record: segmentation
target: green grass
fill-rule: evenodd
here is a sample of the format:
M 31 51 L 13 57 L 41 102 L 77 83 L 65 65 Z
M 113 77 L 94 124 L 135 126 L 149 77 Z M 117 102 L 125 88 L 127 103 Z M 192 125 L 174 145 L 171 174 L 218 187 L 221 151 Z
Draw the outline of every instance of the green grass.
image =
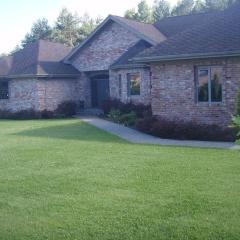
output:
M 32 240 L 93 239 L 122 239 L 126 240 L 137 239 L 151 240 L 170 239 L 240 239 L 240 151 L 137 145 L 131 144 L 76 120 L 50 120 L 48 121 L 0 121 L 0 239 Z

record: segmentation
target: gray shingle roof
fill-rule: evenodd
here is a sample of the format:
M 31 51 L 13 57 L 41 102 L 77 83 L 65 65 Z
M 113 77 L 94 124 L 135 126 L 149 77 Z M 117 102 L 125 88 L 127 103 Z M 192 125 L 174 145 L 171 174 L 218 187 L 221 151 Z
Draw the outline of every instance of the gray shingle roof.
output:
M 203 21 L 208 22 L 214 19 L 218 13 L 219 12 L 213 12 L 209 13 L 203 13 L 187 15 L 172 17 L 168 17 L 161 20 L 155 23 L 154 22 L 154 26 L 168 38 L 169 38 L 188 29 L 192 28 L 198 25 L 203 24 Z
M 142 34 L 146 36 L 152 40 L 157 43 L 159 43 L 166 39 L 166 38 L 158 29 L 158 28 L 151 24 L 148 24 L 132 20 L 123 17 L 115 16 L 111 16 L 116 19 L 117 19 L 130 27 L 134 29 Z
M 147 42 L 143 40 L 140 40 L 132 47 L 126 52 L 113 64 L 112 64 L 111 68 L 116 68 L 121 67 L 125 65 L 127 67 L 128 65 L 132 65 L 133 63 L 131 59 L 141 52 L 148 48 L 152 46 Z
M 197 57 L 205 57 L 224 56 L 240 54 L 240 4 L 237 4 L 232 7 L 222 12 L 217 13 L 219 14 L 214 13 L 211 17 L 209 16 L 207 22 L 203 19 L 200 24 L 197 24 L 179 33 L 174 35 L 158 45 L 147 50 L 137 56 L 136 61 L 156 60 L 183 59 Z
M 63 58 L 71 51 L 71 48 L 59 43 L 54 43 L 44 40 L 40 40 L 33 43 L 29 44 L 23 49 L 15 53 L 11 56 L 5 57 L 0 58 L 0 76 L 11 76 L 32 75 L 36 76 L 45 75 L 76 75 L 80 73 L 73 67 L 62 62 Z

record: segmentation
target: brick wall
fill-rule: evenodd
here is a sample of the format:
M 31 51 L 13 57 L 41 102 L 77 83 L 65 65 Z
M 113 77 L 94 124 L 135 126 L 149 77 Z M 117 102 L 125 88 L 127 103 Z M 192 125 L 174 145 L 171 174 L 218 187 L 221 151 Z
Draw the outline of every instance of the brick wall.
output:
M 117 98 L 124 102 L 127 102 L 132 101 L 138 103 L 150 104 L 151 97 L 150 94 L 150 70 L 146 68 L 138 68 L 134 69 L 127 69 L 115 70 L 111 70 L 109 75 L 110 87 L 110 96 L 113 98 Z M 141 78 L 140 85 L 140 96 L 128 96 L 127 75 L 129 73 L 139 73 Z M 121 74 L 122 78 L 122 93 L 120 97 L 119 93 L 119 74 Z
M 112 64 L 125 52 L 136 43 L 140 39 L 117 23 L 112 22 L 105 26 L 105 28 L 88 43 L 72 60 L 72 64 L 80 71 L 93 71 L 108 70 L 111 64 Z
M 32 79 L 26 79 L 28 80 L 20 79 L 18 80 L 10 80 L 9 83 L 9 99 L 0 100 L 0 109 L 3 110 L 9 110 L 14 112 L 19 111 L 25 109 L 37 109 L 38 105 L 38 101 L 36 89 L 36 80 Z
M 42 110 L 46 109 L 51 111 L 55 110 L 60 103 L 64 101 L 77 101 L 81 100 L 81 95 L 78 88 L 77 89 L 78 80 L 74 79 L 50 79 L 46 80 L 44 79 L 42 80 L 37 80 L 37 87 L 36 91 L 38 95 L 38 110 Z
M 81 86 L 83 82 L 82 79 L 38 79 L 18 79 L 16 80 L 9 80 L 9 99 L 4 100 L 0 100 L 0 110 L 9 110 L 14 112 L 27 109 L 42 110 L 46 109 L 49 110 L 55 110 L 59 104 L 63 101 L 72 100 L 77 102 L 84 99 L 84 88 L 79 86 Z
M 230 124 L 232 115 L 235 113 L 236 105 L 236 96 L 238 88 L 238 84 L 240 81 L 240 58 L 232 58 L 230 59 L 204 60 L 185 61 L 171 62 L 163 64 L 161 63 L 157 63 L 151 64 L 152 78 L 152 108 L 154 114 L 169 119 L 175 119 L 187 121 L 194 121 L 199 123 L 214 124 L 225 126 Z M 223 102 L 210 104 L 206 103 L 197 103 L 195 97 L 195 90 L 194 67 L 203 65 L 205 66 L 212 65 L 218 65 L 223 67 Z
M 86 73 L 82 72 L 80 77 L 79 78 L 78 82 L 77 80 L 76 88 L 78 96 L 79 99 L 85 103 L 85 107 L 89 108 L 90 106 L 91 108 L 91 83 L 90 79 L 87 75 Z

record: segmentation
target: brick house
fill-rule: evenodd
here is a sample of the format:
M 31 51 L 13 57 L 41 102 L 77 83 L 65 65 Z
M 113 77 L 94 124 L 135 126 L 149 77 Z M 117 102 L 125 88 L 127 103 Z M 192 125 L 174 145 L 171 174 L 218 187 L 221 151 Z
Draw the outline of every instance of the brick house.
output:
M 153 24 L 146 24 L 111 15 L 105 19 L 85 41 L 72 50 L 64 45 L 41 40 L 28 45 L 22 50 L 8 57 L 0 58 L 0 109 L 7 109 L 13 111 L 32 108 L 36 110 L 54 110 L 60 102 L 67 100 L 83 101 L 86 108 L 99 108 L 104 100 L 110 97 L 119 99 L 124 102 L 130 101 L 151 104 L 154 114 L 169 119 L 174 119 L 226 126 L 230 123 L 231 117 L 235 112 L 236 106 L 236 97 L 240 80 L 240 5 L 236 5 L 222 12 L 205 13 L 178 17 L 170 17 Z

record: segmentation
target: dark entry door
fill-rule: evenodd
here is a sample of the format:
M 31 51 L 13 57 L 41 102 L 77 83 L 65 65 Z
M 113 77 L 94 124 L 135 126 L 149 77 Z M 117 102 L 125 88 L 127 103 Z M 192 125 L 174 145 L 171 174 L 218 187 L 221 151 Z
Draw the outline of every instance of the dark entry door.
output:
M 92 87 L 91 86 L 92 91 L 92 107 L 101 107 L 104 100 L 107 100 L 109 97 L 109 79 L 105 78 L 107 79 L 92 79 L 92 83 L 91 81 Z

